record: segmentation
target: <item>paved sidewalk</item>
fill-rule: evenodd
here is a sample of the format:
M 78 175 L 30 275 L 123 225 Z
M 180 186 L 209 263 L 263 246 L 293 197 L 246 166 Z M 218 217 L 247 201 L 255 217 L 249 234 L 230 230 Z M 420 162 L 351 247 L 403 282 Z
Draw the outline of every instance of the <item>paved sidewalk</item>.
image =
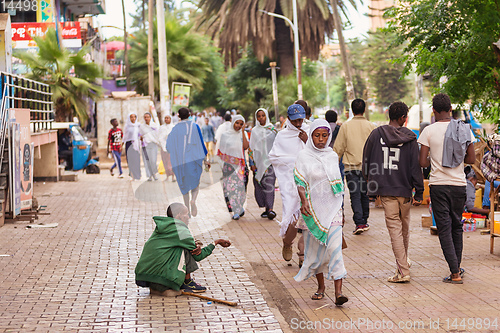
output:
M 394 274 L 396 268 L 390 240 L 385 224 L 383 209 L 377 208 L 371 209 L 369 223 L 372 229 L 360 235 L 353 235 L 352 211 L 346 193 L 346 222 L 344 232 L 348 248 L 343 251 L 345 264 L 348 274 L 343 284 L 343 292 L 350 300 L 341 308 L 335 306 L 333 282 L 327 280 L 326 298 L 316 302 L 310 298 L 317 289 L 316 278 L 298 283 L 292 278 L 298 273 L 298 257 L 294 253 L 293 266 L 289 267 L 281 257 L 282 240 L 278 237 L 278 227 L 272 223 L 259 217 L 260 212 L 253 199 L 250 190 L 248 194 L 250 216 L 240 222 L 239 226 L 255 249 L 297 304 L 304 311 L 308 321 L 302 322 L 286 318 L 292 329 L 305 328 L 315 329 L 319 332 L 392 332 L 410 331 L 447 332 L 455 331 L 466 332 L 475 332 L 479 331 L 500 332 L 500 242 L 497 242 L 494 255 L 489 254 L 489 235 L 480 235 L 480 231 L 464 233 L 464 248 L 462 266 L 466 271 L 463 285 L 453 285 L 442 283 L 442 278 L 450 274 L 441 250 L 437 236 L 430 235 L 428 228 L 421 228 L 420 216 L 429 211 L 427 206 L 412 208 L 410 246 L 409 256 L 413 263 L 411 269 L 411 284 L 395 284 L 387 282 L 387 278 Z M 281 209 L 278 198 L 276 209 L 280 217 Z
M 177 184 L 164 182 L 132 182 L 103 174 L 101 175 L 80 175 L 77 183 L 67 182 L 36 184 L 35 191 L 40 204 L 46 205 L 51 215 L 40 217 L 39 223 L 58 223 L 57 228 L 25 229 L 26 223 L 7 224 L 0 229 L 0 254 L 7 254 L 11 257 L 0 257 L 0 265 L 4 268 L 0 273 L 0 331 L 13 332 L 39 331 L 54 332 L 64 331 L 79 332 L 141 332 L 152 331 L 213 332 L 262 331 L 281 332 L 280 324 L 266 302 L 259 288 L 251 281 L 252 269 L 244 260 L 244 255 L 234 245 L 227 249 L 217 247 L 212 255 L 200 263 L 200 270 L 193 274 L 196 281 L 209 288 L 205 295 L 239 302 L 237 307 L 209 303 L 201 299 L 184 296 L 173 298 L 150 296 L 148 289 L 136 287 L 134 280 L 134 269 L 144 243 L 155 228 L 151 216 L 165 214 L 167 196 L 173 200 L 178 193 Z M 213 196 L 222 201 L 219 184 L 215 183 L 215 189 L 205 189 L 200 194 L 200 216 L 191 220 L 190 226 L 195 236 L 206 244 L 217 238 L 236 238 L 220 229 L 220 225 L 231 221 L 229 215 L 214 211 L 208 214 Z M 203 179 L 206 187 L 211 181 L 207 172 Z
M 344 292 L 350 299 L 341 309 L 334 306 L 333 282 L 327 282 L 327 297 L 319 302 L 309 299 L 316 289 L 315 278 L 298 284 L 292 278 L 298 271 L 296 254 L 291 267 L 281 258 L 281 243 L 276 222 L 260 218 L 261 211 L 255 204 L 251 182 L 248 190 L 246 215 L 239 221 L 232 221 L 226 210 L 220 185 L 220 170 L 215 166 L 211 172 L 204 172 L 198 203 L 199 216 L 191 220 L 190 227 L 196 238 L 208 243 L 217 238 L 230 238 L 234 243 L 228 250 L 218 247 L 210 257 L 203 261 L 194 276 L 197 282 L 210 288 L 205 295 L 239 302 L 238 306 L 234 308 L 184 296 L 173 298 L 150 296 L 148 289 L 136 287 L 134 280 L 134 269 L 144 243 L 153 231 L 152 215 L 164 215 L 168 202 L 181 201 L 176 182 L 132 182 L 111 177 L 105 170 L 101 175 L 79 175 L 79 182 L 35 183 L 35 193 L 40 204 L 46 205 L 51 215 L 41 217 L 38 223 L 58 223 L 57 228 L 26 229 L 24 223 L 7 224 L 0 229 L 0 256 L 0 266 L 0 331 L 9 332 L 43 331 L 50 332 L 148 332 L 152 331 L 187 332 L 288 332 L 292 331 L 347 332 L 397 332 L 399 323 L 409 328 L 403 331 L 429 331 L 500 332 L 500 242 L 493 256 L 489 254 L 489 238 L 476 232 L 464 234 L 465 245 L 463 265 L 467 272 L 463 285 L 447 285 L 440 281 L 448 272 L 437 238 L 420 227 L 420 216 L 427 208 L 413 209 L 410 248 L 412 282 L 408 284 L 389 284 L 385 279 L 396 270 L 382 209 L 371 209 L 370 230 L 358 236 L 351 235 L 353 227 L 349 205 L 347 201 L 345 233 L 348 247 L 343 254 L 348 275 L 344 282 Z M 277 191 L 276 210 L 281 217 L 281 202 Z M 486 318 L 490 319 L 489 330 L 479 329 L 487 326 Z

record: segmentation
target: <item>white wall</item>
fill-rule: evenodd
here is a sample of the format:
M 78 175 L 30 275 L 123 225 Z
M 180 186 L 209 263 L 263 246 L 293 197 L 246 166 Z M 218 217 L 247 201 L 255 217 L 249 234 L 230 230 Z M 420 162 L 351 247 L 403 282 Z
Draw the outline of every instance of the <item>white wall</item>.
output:
M 149 111 L 150 96 L 145 96 L 143 97 L 132 97 L 126 100 L 123 100 L 111 98 L 104 98 L 97 101 L 97 144 L 98 148 L 106 148 L 108 136 L 108 132 L 111 127 L 110 122 L 111 118 L 117 118 L 119 122 L 119 126 L 123 131 L 130 111 L 136 111 L 138 115 L 138 121 L 142 123 L 144 122 L 143 117 L 144 113 Z

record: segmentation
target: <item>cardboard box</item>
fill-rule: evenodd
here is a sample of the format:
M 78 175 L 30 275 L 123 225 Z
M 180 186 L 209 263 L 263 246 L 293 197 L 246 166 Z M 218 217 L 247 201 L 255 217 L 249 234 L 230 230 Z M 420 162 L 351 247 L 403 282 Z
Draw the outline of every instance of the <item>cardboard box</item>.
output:
M 423 229 L 424 228 L 428 228 L 432 226 L 433 224 L 432 220 L 432 216 L 429 214 L 422 214 L 421 219 Z

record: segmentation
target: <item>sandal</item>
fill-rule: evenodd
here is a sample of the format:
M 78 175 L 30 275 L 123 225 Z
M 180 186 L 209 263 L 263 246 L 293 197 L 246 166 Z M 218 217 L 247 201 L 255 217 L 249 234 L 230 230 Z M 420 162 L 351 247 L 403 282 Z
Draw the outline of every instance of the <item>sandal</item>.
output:
M 341 294 L 337 297 L 336 296 L 335 304 L 336 306 L 340 306 L 347 302 L 348 300 L 349 299 L 345 296 Z
M 453 280 L 451 275 L 449 276 L 444 278 L 443 281 L 444 283 L 459 284 L 463 284 L 463 280 L 462 279 L 458 280 Z
M 324 293 L 320 293 L 316 292 L 311 298 L 313 300 L 322 300 L 324 297 Z

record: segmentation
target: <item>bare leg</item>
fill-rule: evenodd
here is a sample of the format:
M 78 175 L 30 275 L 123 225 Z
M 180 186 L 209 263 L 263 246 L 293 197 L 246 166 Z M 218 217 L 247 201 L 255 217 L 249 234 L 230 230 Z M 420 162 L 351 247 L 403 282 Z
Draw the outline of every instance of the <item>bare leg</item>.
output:
M 283 243 L 288 246 L 292 246 L 294 240 L 297 234 L 297 228 L 295 227 L 295 223 L 291 223 L 288 228 L 286 232 L 285 236 L 283 239 Z
M 325 289 L 325 286 L 324 277 L 323 273 L 318 273 L 320 274 L 316 274 L 317 282 L 318 282 L 318 286 L 317 293 L 324 293 Z
M 342 294 L 342 279 L 337 279 L 339 280 L 334 280 L 335 294 L 336 298 L 337 297 Z
M 189 192 L 183 195 L 183 199 L 184 203 L 188 210 L 188 214 L 191 215 L 190 207 L 189 202 Z
M 304 241 L 304 237 L 302 232 L 300 235 L 300 237 L 298 243 L 298 253 L 299 259 L 302 259 L 303 261 L 304 255 L 304 247 L 305 249 Z
M 191 207 L 191 212 L 193 216 L 197 216 L 197 210 L 196 201 L 199 191 L 199 186 L 192 190 L 191 191 L 191 199 L 190 203 Z

